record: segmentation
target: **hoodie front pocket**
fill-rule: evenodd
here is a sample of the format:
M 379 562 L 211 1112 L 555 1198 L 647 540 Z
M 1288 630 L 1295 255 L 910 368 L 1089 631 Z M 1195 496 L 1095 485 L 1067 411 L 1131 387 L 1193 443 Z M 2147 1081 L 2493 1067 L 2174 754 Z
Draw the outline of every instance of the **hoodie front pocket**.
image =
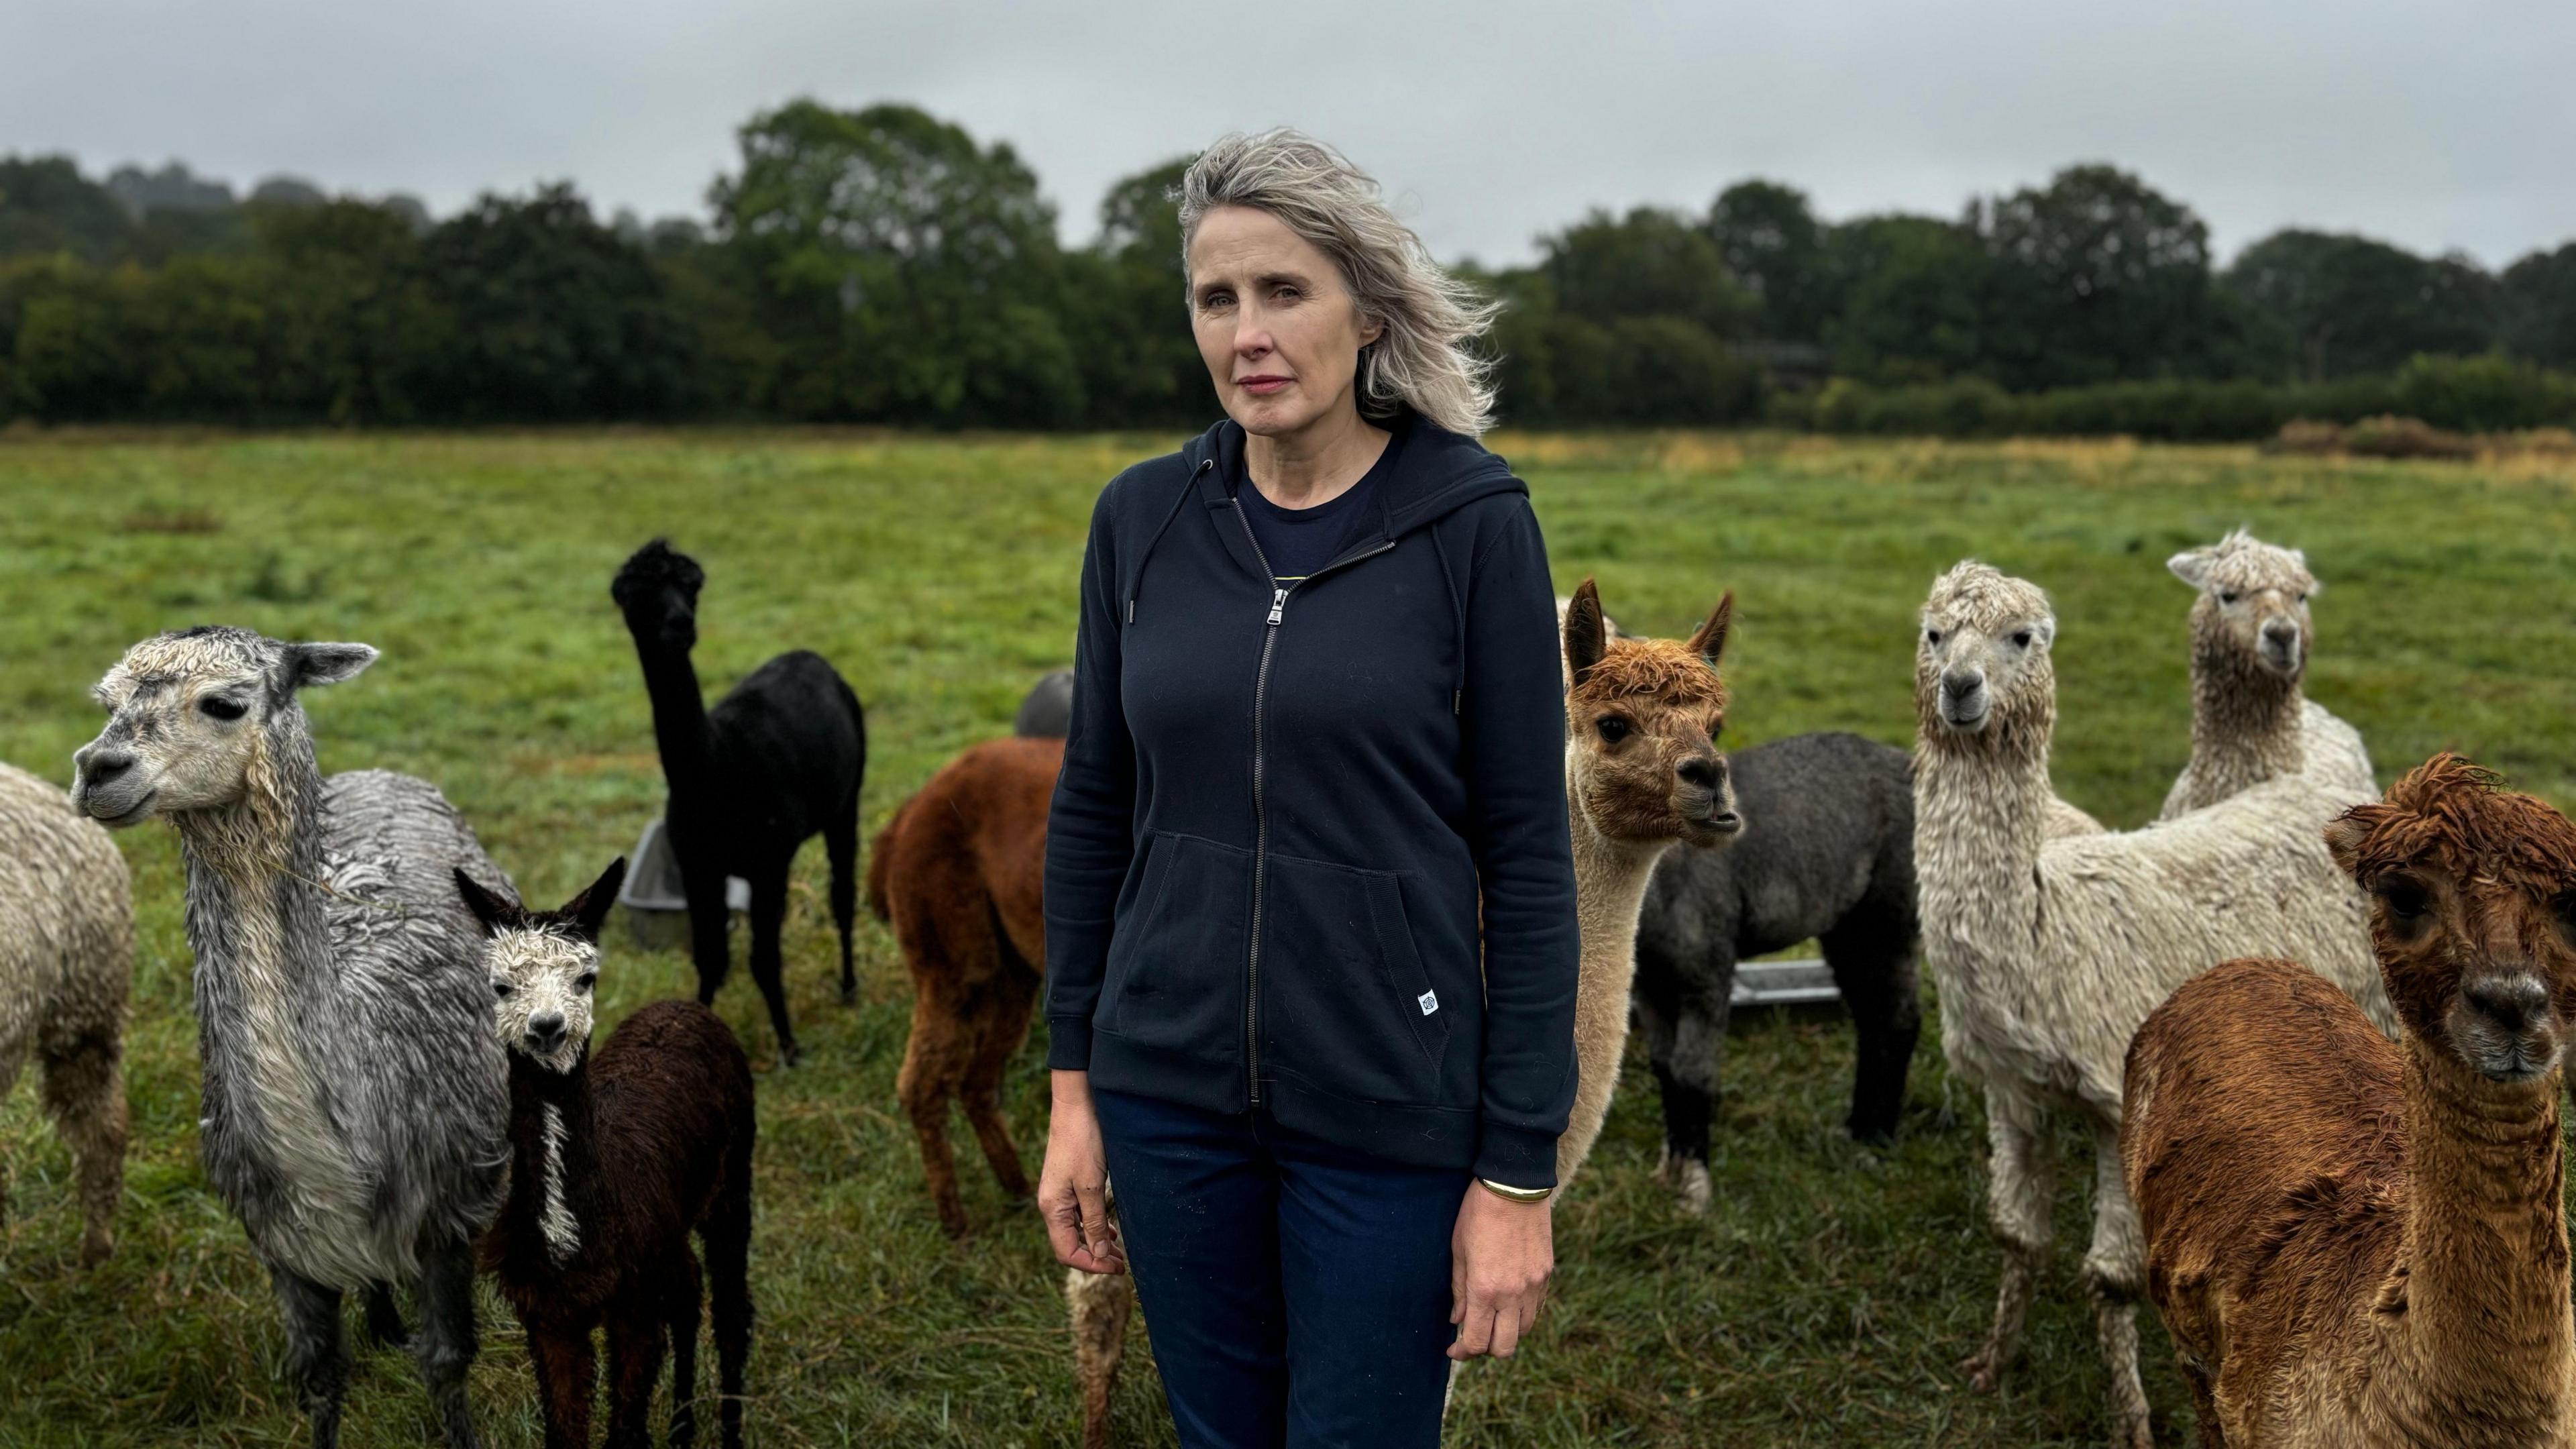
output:
M 1133 916 L 1116 927 L 1106 965 L 1103 995 L 1095 1025 L 1132 1043 L 1225 1063 L 1240 1061 L 1242 982 L 1250 884 L 1250 852 L 1192 836 L 1156 831 L 1151 837 Z
M 1455 1004 L 1440 1000 L 1423 966 L 1406 914 L 1399 875 L 1273 854 L 1267 864 L 1262 990 L 1266 1067 L 1349 1099 L 1415 1104 L 1437 1104 Z

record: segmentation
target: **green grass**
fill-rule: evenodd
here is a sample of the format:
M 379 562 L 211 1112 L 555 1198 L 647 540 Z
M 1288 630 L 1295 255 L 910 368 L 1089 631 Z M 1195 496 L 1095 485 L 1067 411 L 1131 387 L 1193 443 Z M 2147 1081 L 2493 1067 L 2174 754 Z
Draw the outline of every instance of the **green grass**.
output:
M 708 567 L 699 667 L 712 693 L 782 647 L 820 649 L 869 707 L 868 829 L 956 748 L 1002 731 L 1026 682 L 1068 656 L 1083 525 L 1099 483 L 1167 438 L 925 439 L 842 434 L 611 433 L 526 436 L 26 436 L 0 442 L 0 756 L 60 780 L 97 721 L 84 691 L 134 638 L 211 620 L 385 649 L 363 680 L 309 697 L 325 770 L 384 764 L 437 780 L 534 899 L 558 901 L 631 844 L 661 796 L 645 694 L 605 585 L 627 550 L 664 531 Z M 2459 747 L 2565 806 L 2576 794 L 2576 464 L 2468 468 L 2263 459 L 2248 450 L 2079 445 L 1840 444 L 1687 436 L 1498 439 L 1532 483 L 1562 589 L 1596 573 L 1610 613 L 1631 629 L 1680 632 L 1727 586 L 1738 591 L 1737 743 L 1828 727 L 1907 741 L 1912 618 L 1933 575 L 1969 553 L 2049 586 L 2061 609 L 2059 789 L 2115 824 L 2149 818 L 2187 751 L 2186 594 L 2161 561 L 2238 523 L 2304 548 L 2327 583 L 2311 692 L 2363 730 L 2385 777 L 2441 747 Z M 2085 1233 L 2079 1143 L 2064 1141 L 2058 1241 L 2021 1364 L 1998 1397 L 1969 1395 L 1951 1368 L 1983 1330 L 1997 1267 L 1982 1224 L 1982 1106 L 1946 1075 L 1927 1031 L 1897 1147 L 1873 1153 L 1840 1138 L 1850 1034 L 1829 1015 L 1747 1019 L 1731 1041 L 1708 1218 L 1681 1217 L 1649 1177 L 1657 1139 L 1651 1084 L 1635 1060 L 1593 1169 L 1557 1214 L 1560 1280 L 1526 1356 L 1472 1372 L 1452 1413 L 1452 1443 L 1521 1445 L 2056 1444 L 2098 1440 L 2102 1378 L 2074 1267 Z M 741 972 L 719 1004 L 753 1050 L 762 1094 L 752 1426 L 762 1444 L 1068 1445 L 1077 1419 L 1056 1276 L 1033 1214 L 1001 1198 L 969 1148 L 959 1163 L 975 1232 L 962 1247 L 938 1233 L 893 1093 L 909 990 L 887 935 L 864 922 L 861 1005 L 835 1002 L 819 845 L 805 852 L 787 938 L 791 993 L 812 1066 L 783 1075 Z M 114 1260 L 80 1272 L 65 1160 L 25 1086 L 0 1105 L 0 1146 L 17 1177 L 0 1263 L 0 1444 L 288 1444 L 303 1430 L 274 1377 L 283 1334 L 262 1274 L 197 1170 L 194 1042 L 175 844 L 157 827 L 124 835 L 142 920 L 129 1065 L 135 1139 Z M 489 1293 L 473 1398 L 497 1445 L 537 1443 L 532 1384 L 513 1323 Z M 350 1398 L 353 1449 L 428 1441 L 428 1410 L 406 1359 L 365 1353 Z M 619 938 L 601 984 L 608 1017 L 692 985 L 680 956 L 634 951 Z M 1171 1443 L 1139 1332 L 1117 1411 L 1122 1443 Z M 2148 1382 L 2167 1443 L 2187 1436 L 2188 1409 L 2159 1331 L 2148 1329 Z M 1010 1102 L 1032 1173 L 1045 1135 L 1039 1049 L 1016 1065 Z

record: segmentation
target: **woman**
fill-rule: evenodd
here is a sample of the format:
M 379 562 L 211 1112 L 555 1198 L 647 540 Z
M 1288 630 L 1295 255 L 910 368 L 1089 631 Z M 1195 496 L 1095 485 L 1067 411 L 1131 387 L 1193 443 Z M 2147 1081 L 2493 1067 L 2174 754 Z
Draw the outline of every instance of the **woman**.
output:
M 1511 1353 L 1534 1319 L 1552 1265 L 1548 1193 L 1574 1087 L 1572 1033 L 1578 945 L 1563 775 L 1563 719 L 1552 582 L 1525 486 L 1477 443 L 1492 397 L 1467 346 L 1492 317 L 1387 210 L 1374 183 L 1318 142 L 1285 131 L 1221 139 L 1187 171 L 1181 205 L 1190 317 L 1227 417 L 1177 454 L 1133 466 L 1098 501 L 1084 565 L 1072 724 L 1049 827 L 1045 889 L 1053 1111 L 1040 1199 L 1059 1259 L 1092 1272 L 1127 1266 L 1103 1199 L 1113 1174 L 1155 1355 L 1183 1445 L 1436 1445 L 1449 1360 Z

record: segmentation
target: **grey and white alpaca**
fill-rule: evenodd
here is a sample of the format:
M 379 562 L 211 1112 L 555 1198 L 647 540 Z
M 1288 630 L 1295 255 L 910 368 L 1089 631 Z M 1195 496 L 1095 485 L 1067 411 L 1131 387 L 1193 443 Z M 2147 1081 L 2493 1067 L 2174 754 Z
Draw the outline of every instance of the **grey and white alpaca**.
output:
M 0 763 L 0 1098 L 5 1098 L 31 1055 L 41 1067 L 41 1098 L 75 1164 L 78 1197 L 85 1219 L 80 1258 L 94 1264 L 112 1252 L 114 1212 L 121 1192 L 128 1119 L 121 1070 L 122 1037 L 134 954 L 129 877 L 125 861 L 103 828 L 79 815 L 62 791 L 31 774 Z M 0 1161 L 0 1216 L 6 1216 L 8 1165 Z
M 2368 939 L 2366 902 L 2326 850 L 2324 824 L 2367 796 L 2299 773 L 2271 780 L 2211 806 L 2141 830 L 2050 839 L 2045 832 L 2055 706 L 2053 609 L 2038 587 L 1970 560 L 1936 581 L 1922 613 L 1916 660 L 1915 854 L 1925 963 L 1937 983 L 1944 1054 L 1955 1073 L 1984 1089 L 1991 1145 L 1990 1218 L 2007 1256 L 1993 1326 L 1984 1348 L 1963 1366 L 1978 1389 L 1991 1389 L 2011 1357 L 2049 1236 L 2054 1117 L 2070 1114 L 2092 1128 L 2096 1151 L 2093 1234 L 2083 1267 L 2108 1368 L 2114 1442 L 2141 1449 L 2151 1443 L 2133 1317 L 2145 1270 L 2141 1230 L 2123 1179 L 2118 1144 L 2125 1050 L 2140 1023 L 2179 984 L 2234 956 L 2300 959 L 2355 998 L 2385 1032 L 2395 1023 Z
M 321 777 L 298 690 L 353 678 L 378 654 L 366 644 L 281 642 L 244 629 L 203 627 L 155 636 L 134 645 L 94 690 L 111 717 L 100 735 L 76 754 L 78 807 L 111 827 L 167 817 L 182 841 L 203 1075 L 201 1149 L 206 1172 L 269 1269 L 287 1317 L 289 1377 L 311 1419 L 316 1449 L 335 1444 L 348 1367 L 340 1314 L 344 1292 L 368 1292 L 371 1329 L 399 1334 L 384 1285 L 416 1280 L 422 1321 L 413 1345 L 451 1449 L 474 1445 L 463 1382 L 474 1352 L 471 1243 L 498 1210 L 509 1162 L 507 1064 L 491 1029 L 482 930 L 455 893 L 457 868 L 506 892 L 510 885 L 437 789 L 418 779 L 376 770 Z
M 2266 544 L 2239 528 L 2215 543 L 2173 555 L 2168 570 L 2199 592 L 2191 612 L 2193 709 L 2191 757 L 2165 801 L 2159 818 L 2170 819 L 2277 776 L 2304 771 L 2375 799 L 2379 792 L 2365 746 L 2355 729 L 2302 694 L 2315 634 L 2308 601 L 2321 588 L 2300 551 Z
M 1857 1139 L 1882 1140 L 1893 1134 L 1919 1025 L 1911 762 L 1904 751 L 1845 733 L 1818 733 L 1771 742 L 1730 756 L 1743 833 L 1726 849 L 1681 848 L 1664 856 L 1647 891 L 1637 933 L 1634 1002 L 1658 1084 L 1665 1127 L 1664 1170 L 1694 1214 L 1708 1209 L 1710 1124 L 1738 962 L 1816 938 L 1856 1027 L 1857 1063 L 1848 1128 Z

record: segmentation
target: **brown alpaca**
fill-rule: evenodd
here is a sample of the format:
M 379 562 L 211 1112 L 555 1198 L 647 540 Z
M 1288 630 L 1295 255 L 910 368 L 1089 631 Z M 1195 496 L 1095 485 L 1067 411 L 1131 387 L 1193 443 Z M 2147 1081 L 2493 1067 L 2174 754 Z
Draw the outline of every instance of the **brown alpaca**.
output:
M 2445 753 L 2398 782 L 2383 803 L 2356 805 L 2326 828 L 2334 858 L 2373 896 L 2372 942 L 2406 1035 L 2389 1044 L 2343 992 L 2295 962 L 2233 960 L 2183 985 L 2145 1021 L 2127 1056 L 2121 1160 L 2148 1239 L 2148 1285 L 2194 1393 L 2203 1445 L 2494 1448 L 2576 1445 L 2576 1379 L 2559 1112 L 2562 1054 L 2576 1022 L 2576 824 L 2533 797 L 2501 791 L 2490 773 Z
M 915 1000 L 897 1093 L 918 1137 L 929 1187 L 945 1231 L 962 1238 L 967 1228 L 947 1135 L 948 1103 L 959 1102 L 998 1181 L 1010 1196 L 1026 1197 L 1031 1189 L 999 1104 L 999 1087 L 1009 1060 L 1026 1037 L 1041 980 L 1044 946 L 1041 904 L 1047 816 L 1065 745 L 1061 739 L 1014 738 L 978 744 L 959 754 L 898 810 L 875 841 L 866 873 L 871 911 L 892 926 L 912 977 Z
M 509 1197 L 480 1245 L 480 1257 L 522 1323 L 536 1370 L 547 1449 L 588 1449 L 595 1385 L 594 1330 L 604 1328 L 609 1354 L 611 1448 L 646 1444 L 649 1411 L 666 1344 L 674 1366 L 667 1443 L 682 1449 L 695 1439 L 696 1351 L 702 1302 L 711 1302 L 724 1449 L 741 1449 L 745 1365 L 754 1313 L 747 1278 L 756 1115 L 749 1060 L 729 1027 L 703 1004 L 665 999 L 638 1008 L 594 1054 L 590 1047 L 599 929 L 626 869 L 621 858 L 592 886 L 556 912 L 531 913 L 456 871 L 457 889 L 490 935 L 486 960 L 495 997 L 493 1025 L 509 1055 L 511 1182 Z M 705 1249 L 704 1274 L 688 1240 L 694 1232 Z

